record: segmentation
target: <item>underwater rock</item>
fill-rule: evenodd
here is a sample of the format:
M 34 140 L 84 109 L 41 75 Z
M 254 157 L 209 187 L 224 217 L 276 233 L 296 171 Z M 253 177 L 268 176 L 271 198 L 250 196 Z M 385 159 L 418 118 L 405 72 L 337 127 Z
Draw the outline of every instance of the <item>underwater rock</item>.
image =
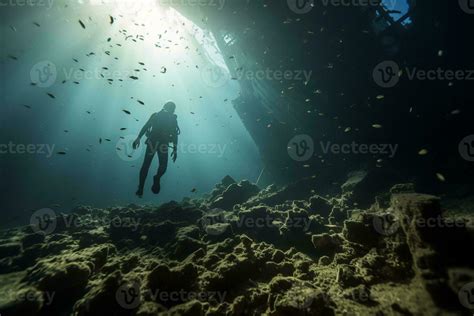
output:
M 243 180 L 243 181 L 229 185 L 224 191 L 211 202 L 210 207 L 213 208 L 232 209 L 234 205 L 246 202 L 249 198 L 257 194 L 260 190 L 257 186 L 252 184 L 248 180 Z
M 322 233 L 324 234 L 312 235 L 311 240 L 319 255 L 327 255 L 332 256 L 336 252 L 341 249 L 342 240 L 336 235 L 331 235 L 327 233 Z
M 81 316 L 108 314 L 125 315 L 130 311 L 120 306 L 120 300 L 117 300 L 117 294 L 123 285 L 123 276 L 118 270 L 106 276 L 100 283 L 99 283 L 91 288 L 84 296 L 75 303 L 73 309 L 74 315 Z
M 357 274 L 356 269 L 355 267 L 350 265 L 344 264 L 337 266 L 337 273 L 336 282 L 338 282 L 343 288 L 350 287 L 354 287 L 360 285 L 363 281 L 363 279 Z
M 154 302 L 147 301 L 142 303 L 136 313 L 136 316 L 154 316 L 159 314 L 160 313 L 168 311 L 165 307 L 159 304 Z
M 66 291 L 78 291 L 84 289 L 88 282 L 88 279 L 91 274 L 91 270 L 86 264 L 80 263 L 71 263 L 60 266 L 50 265 L 47 271 L 42 272 L 44 274 L 38 283 L 38 287 L 40 290 L 61 292 Z M 34 273 L 42 273 L 35 270 Z
M 196 300 L 193 300 L 186 303 L 178 305 L 170 309 L 166 314 L 166 315 L 175 316 L 187 316 L 204 315 L 203 309 L 203 305 L 200 301 Z
M 446 260 L 443 256 L 443 251 L 448 251 L 455 256 L 459 256 L 459 251 L 453 252 L 440 246 L 446 243 L 446 239 L 457 244 L 462 243 L 461 239 L 455 242 L 456 239 L 451 237 L 462 237 L 463 227 L 446 224 L 445 220 L 442 216 L 442 210 L 440 206 L 440 199 L 434 196 L 419 194 L 408 194 L 396 194 L 392 196 L 392 206 L 398 217 L 400 225 L 407 236 L 407 243 L 414 260 L 414 267 L 417 275 L 423 282 L 427 290 L 432 296 L 435 302 L 441 306 L 449 306 L 455 299 L 455 294 L 450 288 L 447 282 Z
M 268 188 L 261 191 L 249 183 L 241 186 L 227 178 L 219 187 L 227 186 L 216 196 L 229 205 L 228 209 L 210 207 L 210 198 L 167 203 L 157 207 L 147 206 L 117 207 L 107 209 L 77 208 L 74 217 L 62 216 L 81 225 L 67 225 L 50 235 L 36 234 L 24 229 L 1 235 L 5 253 L 11 255 L 0 260 L 0 273 L 19 271 L 22 276 L 14 287 L 44 293 L 53 291 L 58 294 L 51 306 L 46 306 L 45 297 L 30 306 L 12 300 L 1 306 L 20 310 L 32 315 L 71 310 L 75 316 L 104 314 L 125 315 L 238 315 L 257 314 L 280 315 L 321 315 L 371 313 L 375 311 L 386 314 L 402 311 L 424 314 L 414 302 L 402 300 L 398 302 L 377 298 L 392 292 L 422 295 L 428 301 L 453 302 L 453 294 L 474 277 L 468 261 L 461 253 L 453 253 L 445 239 L 461 241 L 471 239 L 472 229 L 464 224 L 454 228 L 421 227 L 420 222 L 441 218 L 446 225 L 438 198 L 416 194 L 382 193 L 380 200 L 369 209 L 353 208 L 350 204 L 352 191 L 326 198 L 308 190 L 291 199 L 291 192 L 296 192 L 296 186 L 289 189 Z M 252 192 L 252 196 L 242 203 L 243 199 L 226 192 L 228 188 Z M 168 293 L 190 293 L 194 295 L 171 300 Z M 396 192 L 404 192 L 411 188 L 400 185 Z M 213 294 L 196 300 L 199 293 Z M 116 226 L 115 218 L 126 219 Z M 302 185 L 314 183 L 307 179 Z M 441 306 L 433 312 L 442 311 Z
M 268 298 L 272 315 L 334 315 L 334 312 L 330 305 L 332 301 L 329 296 L 319 289 L 315 287 L 309 282 L 302 281 L 292 277 L 283 277 L 279 276 L 272 279 L 269 285 L 271 294 Z
M 361 244 L 367 246 L 373 246 L 378 243 L 382 236 L 375 231 L 373 224 L 373 215 L 368 214 L 364 214 L 361 221 L 352 220 L 348 220 L 344 221 L 343 236 L 349 241 Z
M 19 289 L 14 295 L 10 295 L 10 297 L 6 297 L 7 300 L 1 299 L 0 302 L 0 314 L 3 315 L 21 316 L 28 315 L 35 316 L 33 315 L 38 315 L 40 311 L 44 305 L 44 300 L 42 292 L 32 287 Z M 7 293 L 1 293 L 7 296 Z
M 360 170 L 349 173 L 346 182 L 341 186 L 342 194 L 347 200 L 348 205 L 356 205 L 359 207 L 367 208 L 375 201 L 375 197 L 380 194 L 387 191 L 400 180 L 398 175 L 394 172 L 390 172 L 389 170 L 381 169 L 375 169 L 368 171 L 364 170 Z
M 318 195 L 316 195 L 311 197 L 309 201 L 310 205 L 310 209 L 320 215 L 326 218 L 329 214 L 331 212 L 332 206 L 328 200 Z
M 412 183 L 404 183 L 402 184 L 396 184 L 390 189 L 390 193 L 392 194 L 411 193 L 415 193 L 415 185 Z
M 16 256 L 20 254 L 22 250 L 22 245 L 19 243 L 7 243 L 5 244 L 0 244 L 0 257 L 9 257 Z
M 45 234 L 41 232 L 37 232 L 39 233 L 34 233 L 25 235 L 21 240 L 23 248 L 27 248 L 34 245 L 39 244 L 44 242 L 45 238 Z

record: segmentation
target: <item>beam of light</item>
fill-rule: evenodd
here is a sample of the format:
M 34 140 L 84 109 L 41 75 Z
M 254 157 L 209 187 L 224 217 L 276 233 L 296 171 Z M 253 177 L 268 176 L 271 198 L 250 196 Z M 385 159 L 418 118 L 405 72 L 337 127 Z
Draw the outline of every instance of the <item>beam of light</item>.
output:
M 207 192 L 228 173 L 237 179 L 246 178 L 255 180 L 262 168 L 257 149 L 230 102 L 239 95 L 239 86 L 235 81 L 227 80 L 217 87 L 208 84 L 203 76 L 207 67 L 216 65 L 227 71 L 223 57 L 212 34 L 200 28 L 173 9 L 158 7 L 137 10 L 122 6 L 86 2 L 72 7 L 58 6 L 49 11 L 32 12 L 15 25 L 18 33 L 7 33 L 8 52 L 19 55 L 19 63 L 5 66 L 5 89 L 10 92 L 4 97 L 7 104 L 29 104 L 32 108 L 27 112 L 17 106 L 1 115 L 21 120 L 30 131 L 19 134 L 16 124 L 9 124 L 6 136 L 18 138 L 18 142 L 54 144 L 55 152 L 63 151 L 68 154 L 34 158 L 34 168 L 25 169 L 19 181 L 43 187 L 43 195 L 30 198 L 27 192 L 17 193 L 37 204 L 30 207 L 44 207 L 43 200 L 54 201 L 66 207 L 74 196 L 74 202 L 109 206 L 112 200 L 121 203 L 136 201 L 133 194 L 136 189 L 139 168 L 143 157 L 143 144 L 137 158 L 128 162 L 117 148 L 124 145 L 119 136 L 129 140 L 134 137 L 151 114 L 160 110 L 163 103 L 172 98 L 178 105 L 177 113 L 182 133 L 179 144 L 195 145 L 194 152 L 181 153 L 176 164 L 170 163 L 163 181 L 163 189 L 159 196 L 154 196 L 147 190 L 143 202 L 176 199 L 191 195 L 191 189 L 196 188 L 199 193 Z M 30 85 L 29 71 L 41 60 L 48 60 L 55 64 L 58 72 L 56 82 L 46 89 Z M 200 154 L 198 145 L 204 145 L 209 152 Z M 42 27 L 31 29 L 31 21 L 37 21 Z M 156 157 L 148 179 L 156 172 Z M 45 92 L 53 93 L 57 98 L 50 99 Z M 130 115 L 124 114 L 123 109 L 131 111 Z M 129 76 L 136 76 L 139 80 L 132 80 Z

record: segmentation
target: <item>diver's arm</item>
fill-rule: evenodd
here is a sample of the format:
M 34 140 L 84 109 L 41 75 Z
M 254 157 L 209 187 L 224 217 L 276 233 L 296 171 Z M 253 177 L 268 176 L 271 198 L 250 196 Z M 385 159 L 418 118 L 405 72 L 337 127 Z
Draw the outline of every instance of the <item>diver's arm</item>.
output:
M 140 141 L 143 136 L 151 127 L 152 123 L 152 119 L 154 115 L 152 115 L 145 125 L 144 125 L 136 139 L 133 143 L 133 148 L 135 149 L 139 147 L 140 143 Z
M 178 126 L 176 124 L 176 133 L 173 138 L 172 140 L 173 146 L 173 150 L 171 156 L 173 160 L 173 162 L 175 162 L 177 158 L 177 153 L 178 137 L 179 133 L 180 135 L 180 130 Z

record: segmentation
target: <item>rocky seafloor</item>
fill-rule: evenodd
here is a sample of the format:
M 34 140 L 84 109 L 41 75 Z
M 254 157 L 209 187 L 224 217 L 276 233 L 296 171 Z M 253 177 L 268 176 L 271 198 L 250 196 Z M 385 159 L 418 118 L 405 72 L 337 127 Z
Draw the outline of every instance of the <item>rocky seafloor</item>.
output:
M 315 176 L 280 188 L 273 185 L 262 189 L 247 181 L 236 182 L 228 176 L 210 193 L 199 199 L 186 199 L 157 206 L 132 205 L 102 209 L 85 206 L 78 207 L 66 214 L 48 209 L 39 210 L 32 215 L 31 225 L 0 231 L 0 312 L 2 316 L 19 315 L 367 315 L 471 315 L 474 307 L 473 230 L 471 213 L 446 212 L 439 197 L 416 193 L 413 183 L 396 184 L 387 192 L 368 198 L 367 189 L 373 185 L 364 174 L 354 174 L 332 195 L 319 196 Z

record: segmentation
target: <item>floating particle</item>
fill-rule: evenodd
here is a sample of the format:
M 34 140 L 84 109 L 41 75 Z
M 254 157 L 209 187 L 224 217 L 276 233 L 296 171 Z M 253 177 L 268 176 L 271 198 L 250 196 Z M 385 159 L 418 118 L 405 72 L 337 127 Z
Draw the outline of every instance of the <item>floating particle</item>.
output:
M 428 154 L 428 150 L 426 149 L 422 149 L 417 153 L 422 156 L 423 156 Z

